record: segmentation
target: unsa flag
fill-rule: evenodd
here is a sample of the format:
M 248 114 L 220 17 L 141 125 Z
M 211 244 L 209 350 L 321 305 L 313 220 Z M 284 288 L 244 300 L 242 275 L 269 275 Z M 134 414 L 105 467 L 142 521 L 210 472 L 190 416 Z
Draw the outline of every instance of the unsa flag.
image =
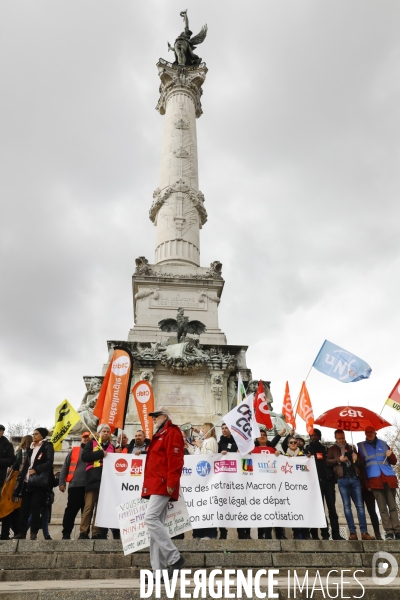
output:
M 296 412 L 305 422 L 307 431 L 309 435 L 312 435 L 314 430 L 314 416 L 311 402 L 310 398 L 305 382 L 303 382 L 300 394 L 300 396 Z
M 288 382 L 286 382 L 284 400 L 283 402 L 282 413 L 285 417 L 287 424 L 292 426 L 294 430 L 296 427 L 295 417 L 294 416 L 292 403 L 290 395 Z
M 260 379 L 259 384 L 254 401 L 255 418 L 258 424 L 264 425 L 268 429 L 272 429 L 273 425 L 268 404 L 263 384 L 263 383 Z

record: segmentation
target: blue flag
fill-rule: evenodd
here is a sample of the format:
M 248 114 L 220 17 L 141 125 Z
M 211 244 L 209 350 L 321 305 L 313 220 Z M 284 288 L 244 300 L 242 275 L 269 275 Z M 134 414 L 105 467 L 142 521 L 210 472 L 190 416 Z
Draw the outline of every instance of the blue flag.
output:
M 372 371 L 371 367 L 364 361 L 353 354 L 330 342 L 325 340 L 312 366 L 321 372 L 342 382 L 355 382 L 360 380 L 369 378 Z

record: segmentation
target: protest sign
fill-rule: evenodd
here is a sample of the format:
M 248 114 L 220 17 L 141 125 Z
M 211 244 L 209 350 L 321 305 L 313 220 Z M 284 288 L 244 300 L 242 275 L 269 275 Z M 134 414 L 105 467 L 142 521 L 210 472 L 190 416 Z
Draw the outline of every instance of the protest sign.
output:
M 116 510 L 124 554 L 126 555 L 142 549 L 150 545 L 150 536 L 145 521 L 145 515 L 149 501 L 141 498 L 136 498 L 131 500 L 127 500 L 116 507 Z M 171 537 L 183 533 L 192 529 L 189 516 L 184 498 L 181 494 L 177 502 L 169 502 L 165 523 L 165 527 Z
M 185 499 L 191 523 L 194 528 L 217 527 L 326 527 L 326 522 L 314 457 L 292 457 L 263 454 L 241 456 L 238 452 L 227 454 L 185 456 L 181 480 L 181 492 Z M 119 528 L 116 511 L 109 508 L 140 497 L 146 457 L 109 454 L 104 462 L 96 522 L 99 527 Z

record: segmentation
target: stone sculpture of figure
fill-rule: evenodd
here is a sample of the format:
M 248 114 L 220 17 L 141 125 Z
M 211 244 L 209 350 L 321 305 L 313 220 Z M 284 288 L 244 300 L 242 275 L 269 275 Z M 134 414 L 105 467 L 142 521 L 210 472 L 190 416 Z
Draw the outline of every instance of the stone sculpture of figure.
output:
M 236 390 L 235 379 L 234 375 L 230 375 L 228 381 L 227 385 L 228 405 L 228 410 L 232 410 L 236 404 L 237 400 L 237 395 Z
M 178 310 L 176 319 L 169 318 L 161 320 L 158 325 L 162 332 L 177 332 L 177 336 L 178 344 L 189 333 L 199 335 L 206 331 L 206 326 L 198 320 L 189 321 L 189 318 L 184 316 L 184 309 L 180 307 Z
M 78 435 L 85 431 L 89 430 L 94 433 L 96 432 L 98 423 L 98 418 L 93 415 L 93 411 L 98 398 L 98 394 L 101 388 L 101 380 L 98 378 L 93 378 L 90 383 L 88 391 L 85 394 L 82 400 L 81 404 L 77 410 L 81 417 L 81 421 L 72 429 L 71 433 L 74 435 Z
M 175 56 L 175 60 L 174 64 L 185 66 L 200 65 L 202 61 L 202 59 L 196 55 L 193 51 L 197 45 L 203 42 L 207 34 L 207 25 L 204 25 L 201 30 L 196 36 L 192 37 L 192 31 L 190 31 L 187 13 L 187 9 L 179 14 L 184 18 L 185 29 L 176 40 L 173 48 L 168 42 L 168 49 L 174 52 Z

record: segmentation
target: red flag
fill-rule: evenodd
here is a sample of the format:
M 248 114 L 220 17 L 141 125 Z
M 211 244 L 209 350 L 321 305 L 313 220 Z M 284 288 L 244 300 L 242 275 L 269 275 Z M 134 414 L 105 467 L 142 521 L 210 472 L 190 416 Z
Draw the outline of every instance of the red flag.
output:
M 314 418 L 312 406 L 308 391 L 305 382 L 303 382 L 300 395 L 296 413 L 306 422 L 306 428 L 309 435 L 312 435 L 314 428 Z
M 254 401 L 255 417 L 257 423 L 260 424 L 265 425 L 267 429 L 272 429 L 273 425 L 267 401 L 263 384 L 261 380 L 260 380 L 259 384 Z
M 294 430 L 296 427 L 295 417 L 294 417 L 292 404 L 290 395 L 288 382 L 286 382 L 285 392 L 282 410 L 282 413 L 285 417 L 287 424 L 292 426 Z
M 116 349 L 111 360 L 103 381 L 96 405 L 93 411 L 94 415 L 99 418 L 99 424 L 108 424 L 112 431 L 117 428 L 124 428 L 125 409 L 127 400 L 131 368 L 131 358 L 126 350 Z

